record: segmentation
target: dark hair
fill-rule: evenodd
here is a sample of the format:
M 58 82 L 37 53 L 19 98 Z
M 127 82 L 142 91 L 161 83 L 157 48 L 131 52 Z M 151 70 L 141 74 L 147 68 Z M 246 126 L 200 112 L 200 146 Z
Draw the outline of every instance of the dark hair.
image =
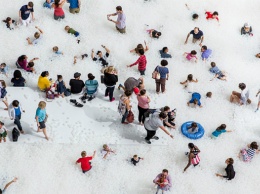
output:
M 163 119 L 167 118 L 167 114 L 163 112 L 162 111 L 159 115 L 159 117 Z
M 197 19 L 199 17 L 198 14 L 197 15 L 196 13 L 192 15 L 192 17 L 193 19 Z
M 187 77 L 188 82 L 189 81 L 192 81 L 193 79 L 193 75 L 191 74 L 190 73 Z
M 18 59 L 19 62 L 25 60 L 26 56 L 27 55 L 21 55 Z
M 213 15 L 218 15 L 218 13 L 219 12 L 215 11 L 214 10 Z
M 192 143 L 190 143 L 189 142 L 188 147 L 192 149 L 193 148 L 196 146 Z
M 16 78 L 21 78 L 22 76 L 22 74 L 20 70 L 15 70 L 13 74 L 13 77 Z
M 138 51 L 140 55 L 144 55 L 144 50 L 143 49 L 139 49 L 139 51 Z
M 194 30 L 197 29 L 199 30 L 199 27 L 195 27 Z
M 162 172 L 167 172 L 168 174 L 168 170 L 167 169 L 163 169 Z
M 243 90 L 246 88 L 246 84 L 243 83 L 239 83 L 239 87 L 242 91 Z
M 60 2 L 60 0 L 55 0 L 54 3 L 56 7 L 58 7 Z
M 137 157 L 137 155 L 134 155 L 133 158 Z
M 198 126 L 197 123 L 193 122 L 192 122 L 191 126 L 192 128 L 196 128 Z
M 234 162 L 233 158 L 228 158 L 229 163 L 228 161 L 228 163 L 232 165 L 234 164 Z
M 97 56 L 100 52 L 101 54 L 101 51 L 97 51 Z
M 165 50 L 169 49 L 167 47 L 163 47 L 162 51 L 165 52 Z
M 49 74 L 48 71 L 43 71 L 41 74 L 42 77 L 45 77 Z
M 212 92 L 208 92 L 206 93 L 206 97 L 207 97 L 211 98 L 212 94 Z
M 95 78 L 95 76 L 91 73 L 88 74 L 88 79 L 90 80 L 94 80 Z
M 58 79 L 62 79 L 62 75 L 57 75 L 57 79 L 60 80 Z
M 157 32 L 157 35 L 160 36 L 161 36 L 161 32 Z
M 29 62 L 28 65 L 29 67 L 33 67 L 34 66 L 34 62 Z
M 191 54 L 196 55 L 197 53 L 194 49 L 193 51 L 192 49 Z
M 123 93 L 128 97 L 132 95 L 132 91 L 128 90 L 127 90 Z
M 168 106 L 164 106 L 163 110 L 166 111 L 170 110 L 170 107 Z
M 3 21 L 3 22 L 8 23 L 8 22 L 12 20 L 10 19 L 12 18 L 8 17 L 4 20 Z
M 117 6 L 116 9 L 118 11 L 122 11 L 122 7 L 121 6 Z
M 215 62 L 211 62 L 211 67 L 215 67 L 216 65 L 216 63 Z
M 1 63 L 1 67 L 3 65 L 5 67 L 6 67 L 6 63 Z
M 258 147 L 257 142 L 253 142 L 250 144 L 250 148 L 254 149 L 258 149 Z
M 207 50 L 207 46 L 203 45 L 201 48 L 205 50 Z
M 168 61 L 166 60 L 162 60 L 161 63 L 162 66 L 167 66 L 168 65 Z
M 140 92 L 140 95 L 145 95 L 146 94 L 146 90 L 144 89 L 143 88 Z
M 19 105 L 19 101 L 18 100 L 14 100 L 12 103 L 12 104 L 14 107 L 18 107 Z
M 226 129 L 226 124 L 222 124 L 215 130 L 219 131 L 225 129 Z
M 28 6 L 33 7 L 34 6 L 33 2 L 30 2 L 29 1 Z

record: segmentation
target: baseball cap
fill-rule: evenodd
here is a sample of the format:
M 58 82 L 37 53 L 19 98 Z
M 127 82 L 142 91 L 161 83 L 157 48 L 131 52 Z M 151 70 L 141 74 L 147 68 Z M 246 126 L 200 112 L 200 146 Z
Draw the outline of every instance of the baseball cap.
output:
M 250 27 L 250 26 L 247 22 L 246 24 L 245 22 L 244 27 Z
M 135 87 L 133 90 L 135 94 L 139 94 L 140 91 L 139 88 Z
M 74 74 L 74 78 L 77 78 L 81 76 L 81 74 L 77 72 L 75 73 Z

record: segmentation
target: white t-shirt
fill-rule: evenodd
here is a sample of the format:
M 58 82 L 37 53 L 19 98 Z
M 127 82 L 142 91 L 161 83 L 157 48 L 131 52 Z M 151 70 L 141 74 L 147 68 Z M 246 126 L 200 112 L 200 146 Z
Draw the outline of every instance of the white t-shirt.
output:
M 249 91 L 246 87 L 246 89 L 242 90 L 241 95 L 241 99 L 240 99 L 243 104 L 247 104 L 246 103 L 249 97 Z
M 7 131 L 6 127 L 4 126 L 3 125 L 0 129 L 0 134 L 2 134 L 6 131 Z
M 41 41 L 42 37 L 42 33 L 39 38 L 32 41 L 33 46 L 34 45 L 36 45 Z

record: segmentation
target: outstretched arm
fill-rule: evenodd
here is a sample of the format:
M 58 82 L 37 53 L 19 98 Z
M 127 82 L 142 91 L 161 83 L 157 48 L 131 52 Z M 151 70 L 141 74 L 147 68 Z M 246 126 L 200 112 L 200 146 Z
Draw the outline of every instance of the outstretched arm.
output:
M 102 45 L 102 47 L 107 51 L 105 52 L 110 53 L 110 51 L 107 47 Z
M 14 179 L 5 185 L 4 190 L 5 190 L 13 183 L 17 181 L 17 180 L 16 176 Z
M 43 33 L 43 31 L 37 26 L 35 26 L 36 30 L 37 28 L 42 35 Z
M 187 36 L 186 41 L 185 39 L 185 44 L 187 44 L 188 39 L 190 35 L 190 32 Z

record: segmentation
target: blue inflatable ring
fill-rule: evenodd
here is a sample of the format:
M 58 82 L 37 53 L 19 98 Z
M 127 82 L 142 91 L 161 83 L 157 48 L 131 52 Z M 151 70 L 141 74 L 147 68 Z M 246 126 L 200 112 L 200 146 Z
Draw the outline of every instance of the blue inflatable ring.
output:
M 204 129 L 201 124 L 200 124 L 196 122 L 198 126 L 198 132 L 194 133 L 189 133 L 188 131 L 188 127 L 195 121 L 189 121 L 184 123 L 183 123 L 181 127 L 182 134 L 188 138 L 193 139 L 198 139 L 202 137 L 203 137 L 204 133 Z

